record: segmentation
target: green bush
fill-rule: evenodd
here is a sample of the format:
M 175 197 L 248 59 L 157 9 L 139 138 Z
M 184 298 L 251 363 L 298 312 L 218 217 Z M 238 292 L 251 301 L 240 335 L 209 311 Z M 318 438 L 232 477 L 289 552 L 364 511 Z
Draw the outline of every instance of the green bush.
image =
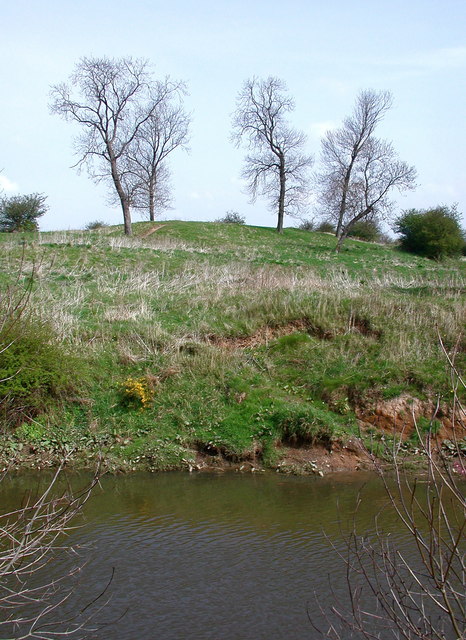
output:
M 84 229 L 88 231 L 98 230 L 104 228 L 108 226 L 107 223 L 104 222 L 100 220 L 96 220 L 90 222 L 85 225 Z
M 403 250 L 433 259 L 440 259 L 451 256 L 462 255 L 465 243 L 465 237 L 460 225 L 460 216 L 455 206 L 450 207 L 444 206 L 439 206 L 433 209 L 425 210 L 413 209 L 406 211 L 396 221 L 395 231 L 401 235 L 401 241 L 400 245 Z
M 324 220 L 316 227 L 316 231 L 323 232 L 331 233 L 335 233 L 335 227 L 333 223 L 327 220 Z
M 229 209 L 223 217 L 216 220 L 216 222 L 221 223 L 238 224 L 242 225 L 245 224 L 245 217 L 240 215 L 239 213 Z
M 26 317 L 22 316 L 11 322 L 5 322 L 0 331 L 0 414 L 2 423 L 8 427 L 13 427 L 36 417 L 49 409 L 56 408 L 57 404 L 75 394 L 82 371 L 76 360 L 67 354 L 63 347 L 54 341 L 53 332 L 49 326 Z
M 10 198 L 2 198 L 0 201 L 0 231 L 5 232 L 29 232 L 38 230 L 37 218 L 45 214 L 48 208 L 45 204 L 46 196 L 37 194 L 11 196 Z
M 298 228 L 301 230 L 308 231 L 313 231 L 315 226 L 314 221 L 309 219 L 303 219 Z
M 380 237 L 381 232 L 377 222 L 368 220 L 361 220 L 352 225 L 348 233 L 348 237 L 353 237 L 362 240 L 372 242 L 378 241 Z

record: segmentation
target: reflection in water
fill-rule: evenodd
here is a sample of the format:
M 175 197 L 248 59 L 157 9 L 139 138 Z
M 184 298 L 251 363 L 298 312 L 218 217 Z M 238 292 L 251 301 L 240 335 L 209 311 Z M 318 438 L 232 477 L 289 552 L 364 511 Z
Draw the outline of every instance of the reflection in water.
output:
M 295 478 L 272 474 L 250 475 L 143 474 L 104 478 L 85 509 L 85 526 L 72 532 L 69 543 L 77 548 L 91 547 L 91 560 L 83 571 L 74 602 L 67 602 L 70 613 L 100 589 L 115 567 L 115 577 L 110 589 L 111 599 L 98 620 L 115 621 L 126 611 L 121 620 L 102 629 L 93 637 L 118 640 L 181 639 L 317 639 L 308 619 L 308 613 L 315 613 L 315 594 L 325 601 L 329 596 L 329 576 L 339 598 L 344 592 L 342 563 L 324 535 L 323 529 L 337 547 L 342 548 L 341 531 L 350 527 L 357 494 L 363 485 L 364 500 L 357 516 L 360 531 L 372 531 L 374 517 L 386 504 L 386 497 L 378 481 L 370 475 L 339 476 L 331 478 Z M 30 478 L 8 478 L 1 488 L 2 510 L 25 489 Z M 382 511 L 382 525 L 397 537 L 396 524 L 389 521 L 389 511 Z M 70 560 L 65 556 L 54 561 L 53 571 L 59 576 Z

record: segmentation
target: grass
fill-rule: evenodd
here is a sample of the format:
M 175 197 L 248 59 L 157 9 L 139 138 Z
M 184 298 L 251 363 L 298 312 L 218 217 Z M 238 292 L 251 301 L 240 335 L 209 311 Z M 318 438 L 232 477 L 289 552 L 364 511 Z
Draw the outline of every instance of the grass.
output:
M 328 234 L 286 229 L 282 236 L 267 228 L 215 223 L 169 222 L 150 235 L 151 223 L 135 223 L 133 238 L 124 238 L 120 228 L 18 235 L 1 234 L 0 286 L 26 286 L 34 272 L 30 304 L 32 317 L 39 323 L 46 323 L 68 356 L 88 363 L 75 369 L 81 377 L 78 394 L 65 395 L 55 406 L 7 434 L 11 445 L 58 451 L 63 445 L 77 450 L 84 460 L 99 448 L 117 467 L 163 469 L 191 466 L 197 450 L 239 459 L 259 455 L 276 463 L 278 443 L 326 443 L 358 432 L 356 417 L 359 409 L 406 393 L 426 401 L 440 395 L 447 402 L 450 390 L 437 334 L 451 350 L 464 331 L 465 291 L 465 265 L 460 260 L 438 263 L 406 254 L 385 246 L 349 239 L 340 255 L 333 252 L 335 240 Z M 142 408 L 123 401 L 122 386 L 128 378 L 147 380 L 152 390 L 151 402 Z M 458 364 L 464 365 L 464 341 L 459 345 Z

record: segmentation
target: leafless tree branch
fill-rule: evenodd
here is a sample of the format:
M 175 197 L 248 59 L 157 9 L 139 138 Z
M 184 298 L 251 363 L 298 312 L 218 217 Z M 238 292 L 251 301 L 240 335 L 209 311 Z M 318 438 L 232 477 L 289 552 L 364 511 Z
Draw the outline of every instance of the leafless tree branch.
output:
M 0 609 L 2 613 L 0 620 L 0 633 L 2 637 L 29 638 L 49 640 L 53 638 L 67 636 L 83 638 L 96 627 L 93 621 L 97 608 L 103 605 L 102 599 L 108 587 L 72 616 L 64 617 L 60 615 L 63 606 L 70 597 L 85 562 L 76 551 L 65 543 L 66 534 L 75 527 L 74 521 L 99 480 L 99 469 L 81 491 L 72 491 L 63 474 L 67 461 L 65 457 L 44 490 L 35 495 L 28 496 L 25 503 L 19 508 L 0 514 Z M 47 567 L 58 554 L 75 554 L 79 563 L 57 578 L 47 579 Z
M 252 153 L 246 156 L 242 176 L 246 183 L 253 203 L 258 195 L 265 196 L 269 201 L 271 209 L 278 211 L 277 231 L 282 232 L 285 213 L 296 215 L 305 207 L 308 196 L 308 181 L 307 172 L 313 162 L 311 156 L 305 155 L 302 150 L 307 139 L 304 134 L 291 128 L 287 123 L 285 118 L 286 114 L 294 109 L 294 102 L 286 93 L 286 85 L 281 79 L 270 77 L 263 81 L 255 77 L 246 81 L 238 96 L 236 110 L 233 116 L 233 129 L 232 140 L 238 146 L 244 141 Z
M 134 184 L 128 178 L 134 174 L 134 169 L 130 170 L 131 160 L 138 156 L 137 152 L 147 145 L 157 125 L 159 140 L 168 136 L 168 141 L 180 147 L 186 140 L 188 119 L 181 110 L 170 108 L 172 98 L 184 92 L 184 84 L 171 82 L 168 78 L 163 82 L 154 82 L 148 68 L 147 60 L 127 58 L 116 59 L 83 57 L 77 65 L 68 85 L 64 83 L 53 86 L 51 108 L 52 112 L 77 123 L 83 131 L 76 139 L 76 149 L 78 156 L 77 167 L 86 166 L 91 177 L 97 181 L 105 179 L 113 186 L 122 207 L 125 233 L 129 236 L 132 232 L 130 208 L 135 191 Z M 163 111 L 177 133 L 178 139 L 162 117 Z M 162 161 L 169 151 L 167 141 Z M 144 164 L 140 157 L 139 162 Z
M 353 115 L 344 120 L 342 128 L 332 131 L 328 131 L 322 141 L 322 169 L 317 178 L 320 194 L 320 203 L 325 216 L 336 222 L 337 250 L 338 252 L 351 229 L 361 219 L 376 219 L 385 216 L 391 211 L 392 205 L 390 194 L 395 190 L 401 192 L 413 188 L 416 177 L 416 170 L 405 162 L 399 161 L 391 144 L 374 137 L 375 129 L 392 105 L 391 93 L 366 90 L 358 95 Z

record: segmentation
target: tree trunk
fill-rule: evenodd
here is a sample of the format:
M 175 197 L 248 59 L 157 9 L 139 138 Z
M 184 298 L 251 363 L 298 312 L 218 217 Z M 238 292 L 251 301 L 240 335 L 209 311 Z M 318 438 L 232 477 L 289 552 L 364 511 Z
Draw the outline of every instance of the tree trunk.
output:
M 337 225 L 335 232 L 335 237 L 339 240 L 341 236 L 342 226 L 343 215 L 342 214 L 342 210 L 340 209 L 338 222 Z M 343 209 L 343 213 L 344 215 L 344 211 Z
M 353 157 L 346 172 L 343 184 L 342 195 L 340 203 L 339 215 L 335 235 L 339 240 L 341 236 L 343 231 L 343 223 L 344 217 L 346 210 L 346 204 L 347 196 L 351 174 L 354 162 Z
M 341 230 L 338 239 L 335 249 L 335 252 L 338 253 L 341 251 L 341 246 L 342 248 L 343 243 L 347 236 L 347 234 L 346 230 Z
M 284 217 L 285 201 L 285 191 L 286 183 L 285 166 L 283 155 L 280 158 L 280 186 L 279 190 L 278 213 L 277 232 L 282 234 L 283 230 Z
M 124 234 L 128 236 L 132 236 L 132 227 L 130 211 L 130 207 L 127 198 L 121 201 L 123 213 L 124 225 Z
M 367 206 L 365 209 L 349 221 L 348 221 L 346 225 L 341 227 L 340 234 L 338 237 L 338 241 L 335 250 L 338 254 L 340 251 L 343 243 L 348 236 L 349 232 L 356 222 L 364 219 L 373 212 L 373 206 Z
M 149 206 L 149 218 L 151 222 L 155 221 L 155 180 L 152 175 L 149 180 L 148 190 Z
M 124 230 L 124 234 L 130 236 L 132 235 L 132 228 L 129 199 L 123 188 L 118 171 L 117 162 L 115 157 L 113 154 L 111 149 L 109 149 L 110 162 L 111 166 L 111 173 L 114 184 L 119 197 L 123 213 Z

